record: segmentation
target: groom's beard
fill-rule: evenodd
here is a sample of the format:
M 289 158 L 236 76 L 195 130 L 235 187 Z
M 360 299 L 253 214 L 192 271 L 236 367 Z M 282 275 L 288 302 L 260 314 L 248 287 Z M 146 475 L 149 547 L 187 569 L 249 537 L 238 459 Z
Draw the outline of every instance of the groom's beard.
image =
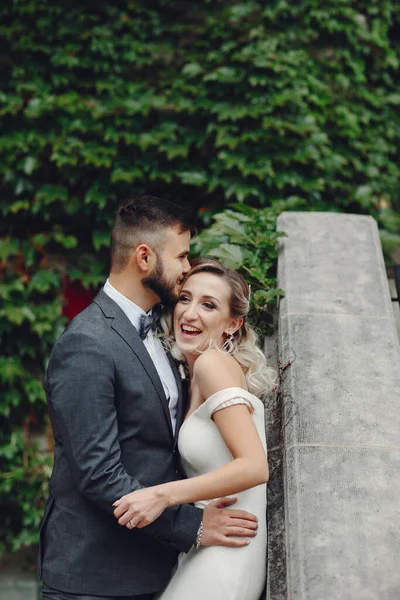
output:
M 160 298 L 160 302 L 168 309 L 172 309 L 175 305 L 177 301 L 177 296 L 175 292 L 176 281 L 168 281 L 165 275 L 163 263 L 161 257 L 157 254 L 156 264 L 151 275 L 143 279 L 143 285 L 150 289 Z

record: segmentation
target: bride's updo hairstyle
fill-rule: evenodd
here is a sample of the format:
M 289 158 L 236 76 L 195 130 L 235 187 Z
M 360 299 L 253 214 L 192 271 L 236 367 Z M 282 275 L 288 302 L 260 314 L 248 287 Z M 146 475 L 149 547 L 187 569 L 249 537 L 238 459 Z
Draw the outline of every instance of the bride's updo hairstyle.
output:
M 241 317 L 243 322 L 240 328 L 231 336 L 227 336 L 222 347 L 212 346 L 220 351 L 229 353 L 240 365 L 245 375 L 249 392 L 259 397 L 271 390 L 274 384 L 275 375 L 272 369 L 267 366 L 266 357 L 257 344 L 257 335 L 247 321 L 247 316 L 250 306 L 250 292 L 249 287 L 239 273 L 226 267 L 216 259 L 210 258 L 198 258 L 191 261 L 191 268 L 182 281 L 182 285 L 191 277 L 198 273 L 207 272 L 215 275 L 226 281 L 231 291 L 230 304 L 231 317 Z M 173 355 L 179 360 L 183 359 L 176 344 L 170 342 L 174 339 L 168 333 L 164 338 Z

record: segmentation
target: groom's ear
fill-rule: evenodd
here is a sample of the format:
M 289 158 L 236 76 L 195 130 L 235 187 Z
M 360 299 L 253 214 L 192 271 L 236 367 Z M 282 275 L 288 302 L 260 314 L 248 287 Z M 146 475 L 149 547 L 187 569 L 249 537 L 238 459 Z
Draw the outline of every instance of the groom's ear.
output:
M 155 254 L 153 250 L 146 244 L 139 244 L 133 252 L 132 258 L 134 259 L 140 271 L 144 273 L 148 273 L 153 268 L 155 260 Z

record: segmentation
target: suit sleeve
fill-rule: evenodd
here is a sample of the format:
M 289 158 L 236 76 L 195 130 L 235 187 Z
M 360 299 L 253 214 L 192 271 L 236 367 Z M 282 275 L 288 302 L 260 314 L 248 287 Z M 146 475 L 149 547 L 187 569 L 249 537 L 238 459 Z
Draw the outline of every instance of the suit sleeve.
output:
M 121 461 L 121 453 L 118 437 L 117 416 L 114 399 L 115 370 L 113 360 L 94 336 L 76 332 L 66 332 L 55 345 L 50 360 L 45 382 L 49 403 L 49 410 L 55 432 L 63 446 L 72 475 L 78 489 L 85 498 L 113 516 L 113 502 L 125 494 L 143 487 L 139 481 L 127 473 Z M 193 544 L 202 516 L 202 511 L 190 505 L 169 508 L 150 526 L 142 530 L 150 535 L 161 538 L 175 545 L 179 550 L 187 552 Z

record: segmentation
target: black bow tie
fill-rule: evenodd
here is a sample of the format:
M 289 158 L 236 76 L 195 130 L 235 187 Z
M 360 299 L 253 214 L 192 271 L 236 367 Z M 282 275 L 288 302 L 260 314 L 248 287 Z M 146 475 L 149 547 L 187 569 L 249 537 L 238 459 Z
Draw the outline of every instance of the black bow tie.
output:
M 155 307 L 150 314 L 142 315 L 140 318 L 140 323 L 139 334 L 141 339 L 143 340 L 147 337 L 149 330 L 155 331 L 158 327 L 161 315 L 161 311 L 160 307 Z

